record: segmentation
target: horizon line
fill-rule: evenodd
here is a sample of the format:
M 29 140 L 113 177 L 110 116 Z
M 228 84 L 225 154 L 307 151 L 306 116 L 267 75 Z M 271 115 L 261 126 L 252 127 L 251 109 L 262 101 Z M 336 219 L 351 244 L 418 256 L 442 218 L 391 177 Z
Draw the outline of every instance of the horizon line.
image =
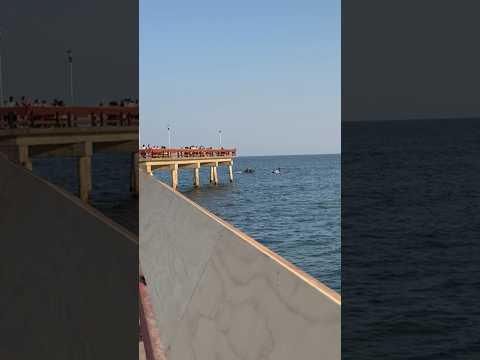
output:
M 380 119 L 369 119 L 347 120 L 342 120 L 341 123 L 346 123 L 369 122 L 388 122 L 409 121 L 413 121 L 436 120 L 480 120 L 480 115 L 475 115 L 477 116 L 473 116 L 467 117 L 468 116 L 458 117 L 454 117 L 450 116 L 446 117 L 431 117 L 409 118 L 400 118 Z
M 322 155 L 341 155 L 341 152 L 337 152 L 333 153 L 311 153 L 291 154 L 275 154 L 267 155 L 269 154 L 255 155 L 237 155 L 236 158 L 243 157 L 264 157 L 283 156 L 303 156 Z

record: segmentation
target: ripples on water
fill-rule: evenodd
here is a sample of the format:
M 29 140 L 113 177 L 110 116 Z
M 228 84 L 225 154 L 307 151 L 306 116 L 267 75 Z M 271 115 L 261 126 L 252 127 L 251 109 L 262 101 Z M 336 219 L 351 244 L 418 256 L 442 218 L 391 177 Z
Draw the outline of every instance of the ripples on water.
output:
M 197 189 L 193 188 L 193 170 L 179 170 L 179 190 L 191 199 L 232 224 L 311 275 L 339 292 L 340 290 L 340 155 L 306 155 L 302 156 L 240 157 L 234 160 L 234 184 L 229 184 L 227 167 L 218 167 L 220 186 L 209 185 L 209 167 L 201 168 L 201 187 Z M 157 172 L 156 177 L 170 184 L 169 173 Z M 248 167 L 256 170 L 254 174 L 240 174 L 236 173 Z M 281 175 L 272 174 L 272 170 L 281 167 Z
M 347 359 L 480 359 L 480 169 L 480 120 L 424 120 L 422 121 L 366 122 L 345 124 L 342 129 L 342 354 Z

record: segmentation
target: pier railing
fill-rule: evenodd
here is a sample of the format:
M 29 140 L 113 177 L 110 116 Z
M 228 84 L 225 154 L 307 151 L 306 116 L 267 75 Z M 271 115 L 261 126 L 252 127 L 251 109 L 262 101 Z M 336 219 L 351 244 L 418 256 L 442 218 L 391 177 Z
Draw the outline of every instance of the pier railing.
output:
M 138 106 L 116 106 L 94 107 L 74 107 L 52 106 L 18 106 L 16 107 L 0 107 L 0 129 L 33 128 L 60 128 L 71 127 L 124 126 L 138 126 L 139 122 L 139 117 Z
M 140 149 L 139 152 L 142 157 L 146 159 L 163 158 L 171 159 L 172 158 L 199 158 L 222 157 L 232 157 L 236 156 L 236 149 L 212 148 L 197 148 L 193 149 L 189 148 L 148 148 L 146 149 Z

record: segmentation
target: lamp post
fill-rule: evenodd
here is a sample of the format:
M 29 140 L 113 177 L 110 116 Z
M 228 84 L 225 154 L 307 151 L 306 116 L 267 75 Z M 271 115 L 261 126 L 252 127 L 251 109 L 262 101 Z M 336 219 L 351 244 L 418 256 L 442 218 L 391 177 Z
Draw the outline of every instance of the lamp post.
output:
M 221 149 L 222 145 L 222 130 L 218 130 L 219 136 L 219 146 Z
M 170 125 L 167 125 L 168 137 L 168 147 L 171 148 L 171 136 Z
M 73 106 L 74 104 L 74 96 L 73 77 L 73 53 L 71 49 L 68 49 L 67 52 L 67 57 L 69 65 L 70 85 L 70 105 Z

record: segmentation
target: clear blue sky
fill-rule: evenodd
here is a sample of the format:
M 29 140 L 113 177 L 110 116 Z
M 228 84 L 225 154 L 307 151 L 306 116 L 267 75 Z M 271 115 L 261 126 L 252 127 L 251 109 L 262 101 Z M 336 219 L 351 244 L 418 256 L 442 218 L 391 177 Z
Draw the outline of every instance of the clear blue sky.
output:
M 219 145 L 218 130 L 222 129 L 222 146 L 237 147 L 241 155 L 319 154 L 340 152 L 340 0 L 305 0 L 223 1 L 215 0 L 193 1 L 173 1 L 141 0 L 140 5 L 140 86 L 141 124 L 140 143 L 167 145 L 167 123 L 172 127 L 172 146 L 198 145 L 213 146 Z

